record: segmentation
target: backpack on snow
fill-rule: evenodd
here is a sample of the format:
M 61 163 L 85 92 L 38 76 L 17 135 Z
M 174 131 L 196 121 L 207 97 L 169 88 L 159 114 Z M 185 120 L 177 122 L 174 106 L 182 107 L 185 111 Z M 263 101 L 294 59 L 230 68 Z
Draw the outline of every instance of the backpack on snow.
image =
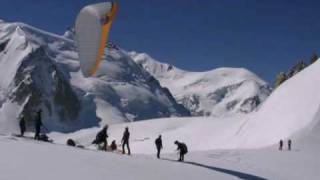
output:
M 68 146 L 76 146 L 76 144 L 74 140 L 72 139 L 68 139 L 66 143 Z

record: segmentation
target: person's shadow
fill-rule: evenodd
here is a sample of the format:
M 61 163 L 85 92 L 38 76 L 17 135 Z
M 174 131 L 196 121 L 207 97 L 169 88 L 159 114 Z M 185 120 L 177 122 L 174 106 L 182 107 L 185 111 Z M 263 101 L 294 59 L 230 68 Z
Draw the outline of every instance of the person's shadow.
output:
M 206 165 L 190 161 L 186 161 L 182 162 L 179 163 L 183 163 L 188 164 L 205 168 L 216 171 L 227 174 L 235 176 L 238 178 L 242 179 L 259 180 L 268 180 L 265 178 L 261 177 L 250 174 L 245 173 L 237 171 L 227 169 L 211 166 Z M 175 160 L 165 158 L 160 158 L 163 160 L 175 162 L 180 162 Z

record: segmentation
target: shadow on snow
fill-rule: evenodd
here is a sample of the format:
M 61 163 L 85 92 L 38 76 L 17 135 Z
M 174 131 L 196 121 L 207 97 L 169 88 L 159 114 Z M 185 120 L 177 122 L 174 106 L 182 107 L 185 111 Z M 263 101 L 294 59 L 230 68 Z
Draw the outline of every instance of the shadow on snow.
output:
M 242 179 L 259 180 L 268 180 L 265 178 L 261 177 L 250 174 L 245 173 L 237 171 L 227 169 L 211 166 L 206 165 L 190 161 L 186 161 L 184 162 L 180 162 L 183 163 L 188 164 L 205 168 L 216 171 L 227 174 L 235 176 L 238 178 Z M 178 161 L 170 159 L 164 158 L 161 159 L 164 160 L 170 161 L 174 162 L 176 162 Z

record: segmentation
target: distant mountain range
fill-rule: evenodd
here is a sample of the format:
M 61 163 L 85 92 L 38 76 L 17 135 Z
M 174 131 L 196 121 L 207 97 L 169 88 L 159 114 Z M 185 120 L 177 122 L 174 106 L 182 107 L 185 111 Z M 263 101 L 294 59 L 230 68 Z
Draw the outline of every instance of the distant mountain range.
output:
M 45 125 L 52 130 L 63 131 L 70 131 L 86 127 L 98 126 L 107 123 L 116 123 L 142 120 L 155 118 L 177 116 L 204 116 L 213 115 L 218 116 L 236 113 L 247 113 L 253 111 L 271 93 L 271 88 L 262 80 L 252 73 L 244 69 L 222 68 L 206 72 L 189 72 L 156 61 L 146 54 L 140 54 L 126 51 L 113 44 L 109 44 L 105 52 L 105 59 L 96 77 L 84 78 L 80 69 L 76 48 L 73 39 L 75 32 L 71 29 L 61 36 L 38 29 L 23 23 L 8 23 L 0 20 L 0 126 L 3 130 L 10 131 L 17 128 L 18 118 L 22 115 L 26 117 L 30 127 L 35 113 L 40 107 L 43 111 L 43 117 Z M 5 128 L 1 124 L 6 124 Z

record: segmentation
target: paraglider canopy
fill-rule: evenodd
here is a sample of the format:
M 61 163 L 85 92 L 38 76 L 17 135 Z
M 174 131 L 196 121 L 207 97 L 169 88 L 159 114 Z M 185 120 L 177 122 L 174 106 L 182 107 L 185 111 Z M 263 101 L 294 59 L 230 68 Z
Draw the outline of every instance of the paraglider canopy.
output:
M 85 77 L 91 76 L 95 74 L 99 67 L 104 54 L 104 50 L 108 39 L 110 29 L 118 8 L 118 6 L 116 3 L 108 2 L 103 2 L 105 3 L 100 3 L 86 6 L 81 10 L 77 17 L 75 26 L 76 36 L 76 41 L 78 49 L 80 65 L 82 71 Z

